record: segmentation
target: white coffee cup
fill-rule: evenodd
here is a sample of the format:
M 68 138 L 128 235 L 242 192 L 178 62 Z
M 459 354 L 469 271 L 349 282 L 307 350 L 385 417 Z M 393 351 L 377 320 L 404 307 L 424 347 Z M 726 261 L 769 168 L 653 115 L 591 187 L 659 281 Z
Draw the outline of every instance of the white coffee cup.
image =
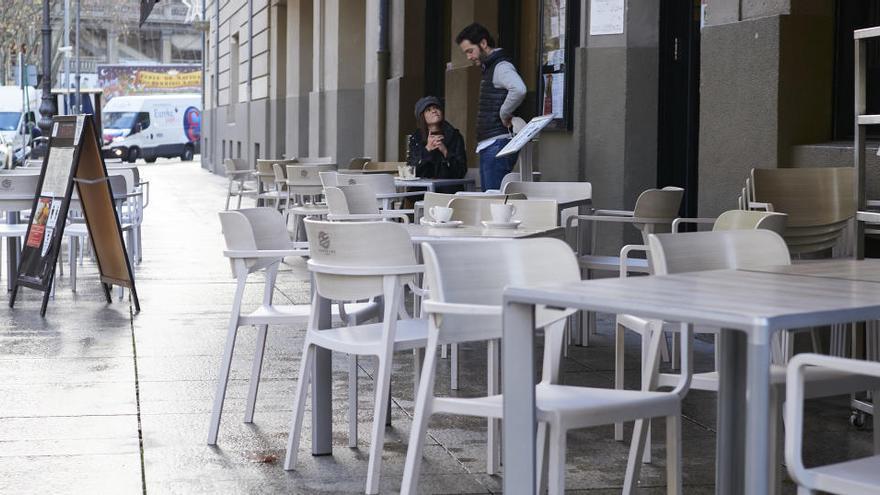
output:
M 450 221 L 452 217 L 453 213 L 453 209 L 448 207 L 438 206 L 434 206 L 429 209 L 429 213 L 432 218 L 436 221 L 444 223 Z
M 490 204 L 492 221 L 496 223 L 506 223 L 510 222 L 516 210 L 514 205 L 505 203 L 503 204 Z

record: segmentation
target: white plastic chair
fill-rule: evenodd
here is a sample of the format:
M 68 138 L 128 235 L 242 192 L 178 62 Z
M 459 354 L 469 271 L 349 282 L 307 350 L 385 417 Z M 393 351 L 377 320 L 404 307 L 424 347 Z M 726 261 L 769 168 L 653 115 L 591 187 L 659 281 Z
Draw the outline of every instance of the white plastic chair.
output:
M 502 295 L 505 286 L 571 282 L 581 279 L 577 261 L 569 246 L 561 240 L 543 238 L 490 243 L 462 243 L 422 244 L 427 283 L 432 297 L 422 305 L 429 319 L 428 340 L 405 467 L 402 490 L 404 494 L 416 493 L 422 451 L 430 417 L 434 414 L 452 414 L 490 418 L 496 420 L 503 418 L 502 396 L 498 394 L 497 361 L 492 344 L 501 338 Z M 542 472 L 545 438 L 549 437 L 549 491 L 553 494 L 564 493 L 566 434 L 569 430 L 653 417 L 667 417 L 668 488 L 670 493 L 680 493 L 680 403 L 688 387 L 687 374 L 683 375 L 680 385 L 674 392 L 627 391 L 561 385 L 559 377 L 565 318 L 574 311 L 539 307 L 535 314 L 536 327 L 545 329 L 545 349 L 542 381 L 536 386 L 536 405 L 538 422 L 538 473 Z M 489 379 L 488 396 L 474 398 L 434 397 L 434 384 L 437 346 L 446 343 L 485 340 L 490 342 Z M 634 489 L 638 474 L 638 462 L 632 462 L 637 453 L 632 452 L 627 470 L 627 493 Z M 494 453 L 493 425 L 490 420 L 488 470 L 493 473 L 498 458 Z M 689 367 L 689 347 L 686 339 L 683 366 Z M 656 353 L 659 340 L 653 344 Z M 530 491 L 530 487 L 523 487 L 523 492 Z
M 325 186 L 330 185 L 346 186 L 355 185 L 365 185 L 370 187 L 374 193 L 377 200 L 382 203 L 382 209 L 387 210 L 393 209 L 395 204 L 400 202 L 407 197 L 421 197 L 425 191 L 398 192 L 393 175 L 389 174 L 336 174 L 335 180 L 336 184 L 325 184 Z M 414 210 L 395 208 L 399 211 L 411 214 Z
M 310 383 L 316 347 L 357 355 L 374 355 L 378 357 L 375 385 L 375 399 L 366 490 L 369 494 L 378 493 L 386 419 L 390 413 L 388 403 L 394 351 L 418 349 L 424 347 L 427 335 L 426 320 L 398 319 L 403 313 L 403 286 L 424 269 L 417 264 L 409 235 L 403 227 L 389 222 L 330 222 L 305 219 L 311 255 L 308 265 L 314 277 L 316 294 L 312 304 L 313 311 L 306 334 L 294 402 L 294 413 L 284 466 L 287 471 L 295 467 L 308 387 Z M 317 329 L 318 296 L 333 301 L 352 301 L 372 298 L 383 296 L 385 308 L 382 323 L 327 329 Z M 415 360 L 416 372 L 419 363 Z
M 368 185 L 358 184 L 349 186 L 325 187 L 325 196 L 328 208 L 327 219 L 335 221 L 343 220 L 354 221 L 399 220 L 407 224 L 409 220 L 408 214 L 400 210 L 380 209 L 374 190 Z
M 290 240 L 282 216 L 273 208 L 261 207 L 219 213 L 226 245 L 225 255 L 230 261 L 233 275 L 237 281 L 224 353 L 218 376 L 218 381 L 209 429 L 208 445 L 216 445 L 219 426 L 238 328 L 252 325 L 257 327 L 257 343 L 253 361 L 244 422 L 252 422 L 262 363 L 264 347 L 269 325 L 292 325 L 308 322 L 311 308 L 307 305 L 279 305 L 273 303 L 273 294 L 279 265 L 286 256 L 308 256 L 309 250 L 296 247 Z M 248 314 L 242 311 L 243 297 L 249 276 L 261 271 L 265 274 L 262 304 Z M 357 305 L 348 307 L 348 313 L 341 312 L 336 314 L 344 321 L 366 317 L 373 309 L 368 305 Z
M 323 172 L 334 171 L 337 165 L 330 163 L 324 164 L 295 164 L 286 166 L 287 206 L 288 224 L 293 240 L 299 240 L 301 229 L 302 219 L 310 216 L 323 217 L 329 212 L 327 205 L 319 202 L 323 193 L 323 188 L 319 174 Z
M 226 174 L 228 181 L 228 185 L 225 210 L 229 210 L 229 204 L 232 197 L 238 197 L 237 208 L 241 208 L 241 201 L 242 197 L 256 197 L 258 192 L 256 186 L 248 179 L 252 179 L 254 175 L 254 170 L 250 168 L 245 160 L 238 158 L 229 158 L 224 160 L 224 165 Z
M 263 358 L 264 347 L 269 325 L 290 325 L 306 321 L 309 315 L 308 306 L 273 305 L 273 294 L 279 263 L 287 256 L 298 256 L 309 255 L 307 250 L 293 248 L 281 215 L 272 208 L 265 207 L 223 212 L 219 214 L 227 249 L 224 254 L 230 261 L 233 274 L 237 281 L 224 353 L 220 368 L 208 436 L 208 445 L 216 445 L 220 421 L 238 328 L 242 326 L 257 325 L 257 339 L 255 355 L 253 361 L 244 421 L 248 423 L 252 422 Z M 262 305 L 250 313 L 242 313 L 243 296 L 249 275 L 261 271 L 265 271 L 265 278 Z
M 788 471 L 792 478 L 798 485 L 798 495 L 816 495 L 819 491 L 842 495 L 873 495 L 880 494 L 880 415 L 873 415 L 874 446 L 874 456 L 808 468 L 804 466 L 802 455 L 803 427 L 803 403 L 807 395 L 807 380 L 809 370 L 824 369 L 836 372 L 857 374 L 869 377 L 880 383 L 880 363 L 813 354 L 801 354 L 793 357 L 788 366 L 787 373 L 785 414 L 786 420 L 785 449 L 785 460 Z M 875 389 L 872 397 L 880 397 L 880 390 Z M 836 395 L 840 392 L 830 391 L 829 395 Z

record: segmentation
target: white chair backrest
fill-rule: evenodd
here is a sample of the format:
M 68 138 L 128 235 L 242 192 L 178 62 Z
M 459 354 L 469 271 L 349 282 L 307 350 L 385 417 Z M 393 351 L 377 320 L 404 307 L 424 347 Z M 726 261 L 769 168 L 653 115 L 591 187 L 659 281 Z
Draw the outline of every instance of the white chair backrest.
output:
M 394 176 L 389 174 L 337 174 L 337 185 L 343 186 L 358 185 L 366 185 L 372 188 L 375 194 L 389 194 L 397 192 L 394 180 Z
M 544 229 L 558 226 L 558 203 L 554 200 L 549 199 L 543 200 L 539 199 L 537 200 L 510 200 L 509 203 L 514 205 L 515 209 L 513 219 L 521 221 L 520 228 L 531 229 Z
M 721 214 L 715 221 L 712 229 L 716 231 L 723 230 L 739 230 L 764 229 L 773 231 L 780 235 L 784 233 L 787 220 L 787 214 L 775 212 L 770 212 L 743 210 L 729 210 Z
M 335 174 L 336 165 L 331 163 L 326 164 L 308 164 L 304 165 L 298 164 L 286 166 L 287 174 L 287 184 L 292 194 L 299 195 L 316 195 L 321 194 L 324 186 L 322 182 L 321 174 L 330 173 Z
M 250 168 L 245 160 L 240 158 L 229 158 L 224 160 L 224 166 L 227 173 L 232 172 L 245 170 L 249 170 Z
M 500 191 L 504 191 L 506 185 L 511 182 L 522 182 L 521 174 L 517 172 L 512 172 L 505 175 L 502 179 L 499 189 Z
M 491 205 L 504 203 L 504 199 L 496 197 L 489 198 L 468 196 L 457 196 L 449 201 L 448 206 L 453 209 L 453 214 L 452 219 L 463 222 L 465 225 L 480 226 L 482 221 L 491 219 Z
M 388 273 L 393 273 L 395 268 L 417 265 L 411 239 L 407 231 L 398 224 L 387 222 L 331 222 L 306 219 L 305 223 L 310 249 L 310 267 L 314 272 L 315 288 L 322 297 L 337 301 L 351 301 L 371 298 L 383 294 L 383 268 L 388 269 Z M 376 275 L 350 275 L 345 272 L 357 273 L 359 269 L 368 269 Z M 335 274 L 313 268 L 314 264 L 331 269 Z
M 327 187 L 334 187 L 338 185 L 338 173 L 335 171 L 320 171 L 319 176 L 322 186 Z
M 775 265 L 788 265 L 791 261 L 788 248 L 781 236 L 769 230 L 736 230 L 667 234 L 648 234 L 649 254 L 655 275 L 662 275 L 695 271 L 744 268 Z
M 34 198 L 36 196 L 39 177 L 39 173 L 21 174 L 10 174 L 5 171 L 0 174 L 0 210 L 5 211 L 15 211 L 29 209 L 32 207 Z
M 504 288 L 512 286 L 573 282 L 580 280 L 580 270 L 574 253 L 563 240 L 548 238 L 535 238 L 518 240 L 478 243 L 471 242 L 422 244 L 422 251 L 425 264 L 425 280 L 433 300 L 449 303 L 501 306 Z M 501 319 L 497 316 L 483 316 L 444 314 L 440 322 L 440 342 L 459 342 L 501 338 Z M 548 325 L 575 312 L 570 310 L 560 310 L 537 306 L 535 317 L 536 328 L 546 327 L 545 358 L 545 379 L 549 370 L 559 367 L 552 362 L 560 360 L 565 326 L 551 329 Z
M 505 194 L 518 193 L 524 193 L 528 199 L 553 199 L 561 203 L 582 200 L 592 199 L 592 190 L 591 183 L 587 182 L 530 182 L 515 181 L 505 184 L 502 190 Z
M 424 194 L 423 205 L 423 217 L 429 221 L 435 221 L 430 212 L 431 208 L 435 206 L 440 206 L 444 207 L 448 206 L 449 202 L 454 198 L 454 194 L 448 194 L 432 192 L 427 192 Z
M 273 208 L 263 207 L 218 212 L 220 219 L 227 250 L 245 251 L 290 249 L 291 243 L 284 220 L 281 214 Z M 253 258 L 245 260 L 249 273 L 280 261 L 275 258 Z
M 296 163 L 303 164 L 335 164 L 335 160 L 330 156 L 323 157 L 300 157 L 296 159 Z
M 380 214 L 379 205 L 371 188 L 365 185 L 356 185 L 350 186 L 326 187 L 324 190 L 329 212 L 334 215 L 351 214 Z

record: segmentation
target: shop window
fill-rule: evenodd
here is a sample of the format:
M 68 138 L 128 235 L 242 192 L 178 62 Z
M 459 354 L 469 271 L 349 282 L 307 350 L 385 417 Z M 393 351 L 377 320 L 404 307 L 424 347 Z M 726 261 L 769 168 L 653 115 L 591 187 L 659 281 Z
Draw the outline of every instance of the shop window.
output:
M 578 12 L 579 2 L 567 0 L 541 0 L 540 5 L 540 31 L 538 51 L 539 76 L 537 92 L 537 115 L 554 115 L 554 121 L 547 129 L 570 130 L 572 125 L 572 107 L 574 79 L 574 50 L 578 43 L 579 33 Z
M 852 140 L 854 136 L 854 51 L 853 30 L 880 25 L 880 0 L 837 0 L 835 7 L 834 86 L 833 95 L 833 139 L 838 140 Z M 880 75 L 880 40 L 867 41 L 867 114 L 880 114 Z M 867 137 L 880 139 L 880 128 L 870 125 L 867 129 Z

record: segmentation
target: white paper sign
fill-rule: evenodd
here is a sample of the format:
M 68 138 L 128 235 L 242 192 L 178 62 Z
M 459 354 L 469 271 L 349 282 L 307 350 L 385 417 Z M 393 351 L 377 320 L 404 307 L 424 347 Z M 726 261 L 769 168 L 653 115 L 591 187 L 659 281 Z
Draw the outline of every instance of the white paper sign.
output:
M 41 195 L 61 197 L 66 193 L 68 183 L 74 154 L 74 148 L 50 148 L 46 170 L 42 187 Z
M 534 117 L 526 126 L 522 128 L 508 144 L 500 151 L 496 154 L 496 158 L 517 152 L 553 120 L 553 115 Z
M 591 0 L 590 13 L 590 35 L 597 35 L 620 34 L 624 33 L 625 11 L 625 5 L 624 0 Z

